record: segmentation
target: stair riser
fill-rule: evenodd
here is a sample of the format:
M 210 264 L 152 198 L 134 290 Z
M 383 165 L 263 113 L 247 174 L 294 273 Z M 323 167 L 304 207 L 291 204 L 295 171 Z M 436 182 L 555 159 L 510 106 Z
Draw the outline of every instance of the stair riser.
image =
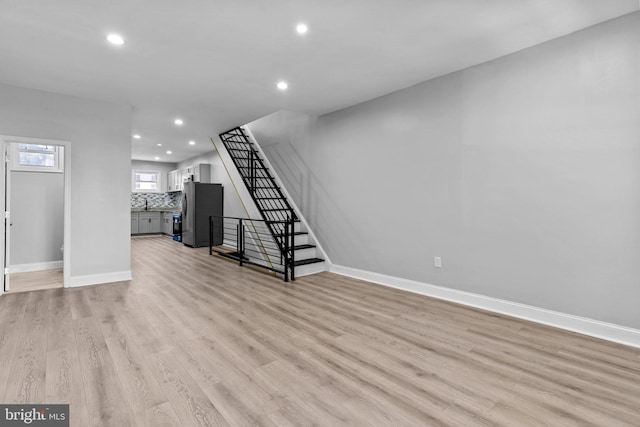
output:
M 309 235 L 307 234 L 304 234 L 300 235 L 295 235 L 294 238 L 294 246 L 306 244 L 309 244 Z
M 295 259 L 298 260 L 313 258 L 317 258 L 317 253 L 316 248 L 308 248 L 306 249 L 299 249 L 295 251 Z
M 328 267 L 326 262 L 321 262 L 317 263 L 311 264 L 295 267 L 295 277 L 302 277 L 307 275 L 319 273 L 324 271 L 328 271 Z

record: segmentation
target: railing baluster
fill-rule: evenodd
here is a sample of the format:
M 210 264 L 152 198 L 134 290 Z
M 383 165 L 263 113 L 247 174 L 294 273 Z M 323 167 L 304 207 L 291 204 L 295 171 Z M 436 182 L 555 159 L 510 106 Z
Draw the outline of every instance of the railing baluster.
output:
M 286 267 L 286 264 L 284 255 L 284 251 L 281 250 L 280 253 L 280 263 Z M 285 235 L 285 232 L 284 227 L 281 228 L 279 223 L 277 228 L 276 226 L 276 230 L 283 236 Z
M 242 266 L 243 264 L 243 247 L 242 243 L 243 237 L 243 232 L 242 227 L 243 229 L 242 219 L 239 219 L 239 220 L 237 228 L 237 248 L 239 260 L 239 265 Z
M 293 209 L 291 212 L 290 225 L 291 223 L 291 244 L 290 248 L 291 252 L 290 260 L 291 266 L 291 281 L 295 281 L 295 223 Z
M 289 281 L 289 244 L 288 227 L 285 222 L 284 233 L 284 245 L 285 247 L 283 253 L 284 251 L 284 281 L 287 282 Z
M 254 153 L 252 149 L 250 152 L 249 150 L 250 175 L 250 187 L 252 187 L 248 190 L 251 192 L 255 191 L 255 183 L 256 179 L 255 174 L 255 170 Z

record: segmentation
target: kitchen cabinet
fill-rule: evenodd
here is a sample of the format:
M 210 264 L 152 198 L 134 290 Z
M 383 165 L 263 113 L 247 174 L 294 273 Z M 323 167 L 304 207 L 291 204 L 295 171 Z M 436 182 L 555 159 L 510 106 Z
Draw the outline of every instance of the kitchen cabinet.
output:
M 138 230 L 139 234 L 144 234 L 161 233 L 161 216 L 160 212 L 151 212 L 145 211 L 143 212 L 139 212 L 139 217 Z
M 188 166 L 183 169 L 170 171 L 167 176 L 168 190 L 170 192 L 183 191 L 183 183 L 192 181 L 194 182 L 211 183 L 211 165 L 204 163 Z
M 139 217 L 138 212 L 131 212 L 131 233 L 132 235 L 137 234 L 139 233 L 138 228 L 139 221 Z
M 168 177 L 167 181 L 168 187 L 168 191 L 171 192 L 182 191 L 183 174 L 183 170 L 174 170 L 169 172 L 168 173 Z
M 173 213 L 171 212 L 162 212 L 161 217 L 161 230 L 162 234 L 169 235 L 173 235 Z
M 190 166 L 184 169 L 183 174 L 183 182 L 192 181 L 194 182 L 209 183 L 211 182 L 211 178 L 210 173 L 211 169 L 211 165 L 202 163 Z
M 173 234 L 173 217 L 174 211 L 131 211 L 131 235 L 144 234 L 164 234 L 172 236 Z
M 167 190 L 168 192 L 172 192 L 175 191 L 174 189 L 175 175 L 177 171 L 173 170 L 174 171 L 169 171 L 167 175 Z

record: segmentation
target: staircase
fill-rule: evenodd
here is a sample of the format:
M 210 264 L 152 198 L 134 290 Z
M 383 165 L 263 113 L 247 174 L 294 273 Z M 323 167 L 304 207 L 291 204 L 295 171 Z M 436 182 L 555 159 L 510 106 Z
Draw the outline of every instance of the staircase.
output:
M 270 231 L 273 238 L 282 254 L 289 249 L 286 240 L 288 233 L 285 229 L 285 223 L 291 222 L 295 223 L 294 232 L 294 246 L 291 258 L 296 269 L 302 266 L 325 262 L 320 258 L 316 257 L 315 245 L 309 242 L 309 233 L 300 229 L 301 225 L 299 218 L 269 169 L 264 162 L 254 144 L 242 128 L 238 127 L 218 135 L 229 154 L 257 208 Z

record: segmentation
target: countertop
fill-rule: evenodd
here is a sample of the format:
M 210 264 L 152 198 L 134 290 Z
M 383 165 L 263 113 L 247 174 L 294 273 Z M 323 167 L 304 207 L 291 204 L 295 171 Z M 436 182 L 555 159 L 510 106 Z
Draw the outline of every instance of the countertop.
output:
M 155 207 L 151 208 L 147 208 L 149 209 L 141 208 L 131 208 L 131 212 L 163 212 L 178 213 L 182 212 L 176 207 Z

